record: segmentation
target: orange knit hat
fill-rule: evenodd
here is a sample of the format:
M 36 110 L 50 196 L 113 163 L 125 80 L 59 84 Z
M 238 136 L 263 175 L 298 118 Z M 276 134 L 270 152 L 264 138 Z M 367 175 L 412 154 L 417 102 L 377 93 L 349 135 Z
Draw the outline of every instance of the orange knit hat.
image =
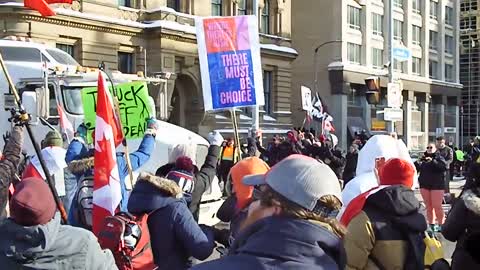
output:
M 230 176 L 232 181 L 234 193 L 237 198 L 237 205 L 238 209 L 242 209 L 248 205 L 251 200 L 253 192 L 253 186 L 246 186 L 242 181 L 243 178 L 248 175 L 265 174 L 270 168 L 265 162 L 257 157 L 250 157 L 240 161 L 232 167 L 230 171 Z

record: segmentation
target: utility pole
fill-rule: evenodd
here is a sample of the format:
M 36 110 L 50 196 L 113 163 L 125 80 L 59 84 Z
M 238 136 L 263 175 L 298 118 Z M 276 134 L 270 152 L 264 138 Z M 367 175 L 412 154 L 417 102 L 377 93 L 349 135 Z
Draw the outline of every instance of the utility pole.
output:
M 259 114 L 259 107 L 260 106 L 256 105 L 252 108 L 252 136 L 254 137 L 256 136 L 256 132 L 259 131 L 260 127 Z M 258 4 L 258 0 L 253 0 L 253 15 L 257 16 L 257 23 L 258 21 L 258 8 L 259 8 Z M 263 79 L 263 75 L 262 73 L 262 77 Z

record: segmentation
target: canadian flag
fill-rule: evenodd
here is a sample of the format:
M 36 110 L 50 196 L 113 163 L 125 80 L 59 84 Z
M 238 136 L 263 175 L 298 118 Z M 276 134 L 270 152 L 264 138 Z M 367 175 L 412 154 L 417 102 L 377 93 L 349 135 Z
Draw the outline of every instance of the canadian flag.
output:
M 74 136 L 74 128 L 72 124 L 68 119 L 65 112 L 62 107 L 58 104 L 57 103 L 57 108 L 60 120 L 60 125 L 62 132 L 66 135 L 67 139 L 67 142 L 70 143 Z
M 101 70 L 98 77 L 98 83 L 96 111 L 95 135 L 94 172 L 94 183 L 93 202 L 92 225 L 94 234 L 98 234 L 99 227 L 106 216 L 114 215 L 116 210 L 120 203 L 122 198 L 120 180 L 116 157 L 116 146 L 123 140 L 120 123 L 115 113 L 112 98 L 109 91 L 106 88 L 106 82 L 103 77 Z
M 24 7 L 31 9 L 36 10 L 43 16 L 54 16 L 57 14 L 50 8 L 49 4 L 64 3 L 68 4 L 72 4 L 73 0 L 24 0 Z

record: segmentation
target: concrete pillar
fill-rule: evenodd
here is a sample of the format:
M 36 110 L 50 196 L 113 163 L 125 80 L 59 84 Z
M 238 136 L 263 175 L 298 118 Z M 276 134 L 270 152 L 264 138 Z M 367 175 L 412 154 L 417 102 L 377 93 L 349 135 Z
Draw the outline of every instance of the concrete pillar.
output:
M 445 104 L 443 103 L 441 104 L 437 104 L 436 107 L 437 113 L 438 111 L 437 117 L 439 117 L 439 126 L 436 128 L 440 128 L 442 129 L 441 133 L 442 137 L 444 135 L 445 119 L 444 115 L 445 113 Z
M 348 144 L 347 141 L 347 135 L 348 131 L 347 122 L 347 116 L 348 118 L 347 110 L 348 106 L 347 101 L 347 95 L 343 94 L 334 94 L 331 98 L 332 102 L 332 106 L 329 106 L 332 115 L 334 119 L 335 127 L 336 130 L 335 133 L 338 137 L 339 141 L 338 146 L 342 149 L 346 150 Z
M 403 90 L 404 101 L 402 106 L 403 112 L 403 134 L 404 142 L 410 150 L 411 146 L 411 137 L 410 139 L 411 134 L 412 116 L 412 112 L 411 114 L 414 98 L 414 91 Z
M 429 116 L 429 103 L 427 102 L 419 102 L 418 104 L 419 108 L 422 113 L 422 130 L 424 134 L 422 144 L 425 148 L 428 145 L 429 141 Z
M 363 114 L 362 116 L 369 131 L 370 129 L 370 132 L 372 127 L 371 114 L 371 106 L 367 101 L 365 97 L 364 99 L 362 95 L 361 102 L 362 102 Z
M 457 105 L 455 105 L 455 116 L 456 122 L 455 126 L 456 130 L 455 143 L 458 147 L 459 146 L 461 145 L 460 128 L 460 107 Z

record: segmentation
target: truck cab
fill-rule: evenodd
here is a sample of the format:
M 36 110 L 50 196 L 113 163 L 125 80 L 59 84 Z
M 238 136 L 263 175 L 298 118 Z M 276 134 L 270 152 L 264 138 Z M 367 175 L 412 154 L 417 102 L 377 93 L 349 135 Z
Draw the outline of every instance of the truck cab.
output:
M 31 125 L 38 144 L 51 129 L 60 130 L 59 107 L 63 111 L 74 128 L 81 124 L 84 120 L 81 92 L 84 87 L 97 87 L 98 72 L 89 72 L 79 66 L 71 56 L 55 48 L 48 48 L 39 44 L 0 40 L 0 48 L 10 74 L 20 95 L 22 104 L 31 116 Z M 197 146 L 197 164 L 202 165 L 207 155 L 209 145 L 208 141 L 199 135 L 183 128 L 163 121 L 158 121 L 159 127 L 154 153 L 148 162 L 138 170 L 153 173 L 162 165 L 168 163 L 168 157 L 173 148 L 179 144 L 192 143 Z M 215 178 L 209 191 L 204 194 L 200 211 L 200 220 L 201 224 L 214 225 L 219 221 L 214 215 L 223 202 L 218 184 L 218 179 Z M 13 95 L 2 72 L 0 76 L 0 108 L 4 108 L 0 113 L 0 133 L 4 134 L 10 130 L 11 124 L 8 120 L 10 116 L 9 108 L 16 108 Z M 136 81 L 144 81 L 148 79 L 136 75 L 113 72 L 110 76 L 114 84 Z M 166 88 L 166 81 L 159 79 L 149 79 L 149 88 L 159 87 L 158 91 L 163 92 Z M 26 138 L 24 148 L 30 156 L 36 154 L 30 140 Z M 138 148 L 141 139 L 128 140 L 129 150 L 134 151 Z M 56 52 L 64 57 L 63 62 L 53 56 Z M 3 149 L 4 142 L 0 139 L 0 149 Z M 48 59 L 46 69 L 45 64 L 42 59 Z M 20 51 L 24 51 L 24 56 Z

